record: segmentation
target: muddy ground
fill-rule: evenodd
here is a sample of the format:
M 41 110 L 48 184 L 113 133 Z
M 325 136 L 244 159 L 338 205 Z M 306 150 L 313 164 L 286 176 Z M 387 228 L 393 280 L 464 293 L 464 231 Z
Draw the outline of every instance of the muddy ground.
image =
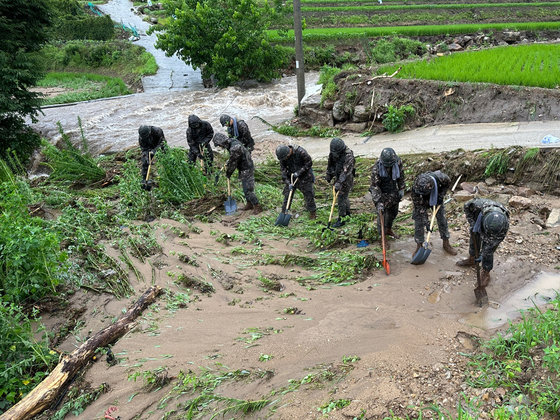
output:
M 391 240 L 388 258 L 392 269 L 389 277 L 381 268 L 362 272 L 353 284 L 335 285 L 308 278 L 320 272 L 297 265 L 277 265 L 278 261 L 300 257 L 320 258 L 322 250 L 313 248 L 301 232 L 312 223 L 320 230 L 326 223 L 328 200 L 320 200 L 320 219 L 313 223 L 301 211 L 301 196 L 295 201 L 295 215 L 287 229 L 292 238 L 264 226 L 258 236 L 246 237 L 237 227 L 256 218 L 248 211 L 225 217 L 220 206 L 205 222 L 191 218 L 184 223 L 159 218 L 150 223 L 162 249 L 142 262 L 132 255 L 133 264 L 142 275 L 142 282 L 130 272 L 130 279 L 135 295 L 121 301 L 107 294 L 79 292 L 73 295 L 66 310 L 43 315 L 49 330 L 72 330 L 56 347 L 60 351 L 71 352 L 88 337 L 118 318 L 151 283 L 166 289 L 164 294 L 138 319 L 135 328 L 111 347 L 119 363 L 110 366 L 102 354 L 74 381 L 72 387 L 96 389 L 105 382 L 107 390 L 78 417 L 84 419 L 103 419 L 108 407 L 118 407 L 112 415 L 125 419 L 185 418 L 184 403 L 199 394 L 174 392 L 181 370 L 202 377 L 209 372 L 223 379 L 213 393 L 238 399 L 271 401 L 261 410 L 250 416 L 232 412 L 223 418 L 324 419 L 321 408 L 338 399 L 350 399 L 349 406 L 327 413 L 330 419 L 380 419 L 391 414 L 416 417 L 419 409 L 434 402 L 452 411 L 463 397 L 477 397 L 487 414 L 495 404 L 501 404 L 505 391 L 472 389 L 464 381 L 469 371 L 467 354 L 477 350 L 477 338 L 489 338 L 518 316 L 518 308 L 531 306 L 533 300 L 542 305 L 560 288 L 560 227 L 546 227 L 546 220 L 552 209 L 560 207 L 560 198 L 532 189 L 490 180 L 462 184 L 448 208 L 452 243 L 460 253 L 454 258 L 443 253 L 437 231 L 433 238 L 433 252 L 422 267 L 409 264 L 415 244 L 412 238 L 411 204 L 407 193 L 400 212 L 406 216 L 397 223 L 401 239 Z M 459 269 L 454 263 L 467 254 L 467 228 L 462 209 L 463 201 L 471 197 L 474 187 L 485 195 L 511 205 L 511 230 L 495 255 L 495 264 L 488 292 L 491 304 L 480 309 L 475 305 L 473 290 L 476 278 L 474 269 Z M 351 242 L 337 250 L 382 258 L 378 244 L 357 248 L 356 226 L 345 226 L 339 233 L 352 232 Z M 163 379 L 161 387 L 149 391 L 143 384 L 142 373 L 157 371 Z M 372 212 L 370 196 L 361 194 L 351 200 L 355 212 Z M 279 210 L 270 210 L 259 216 L 262 224 L 272 224 Z M 118 260 L 118 248 L 107 242 L 107 253 Z M 270 279 L 277 287 L 265 289 L 261 278 Z M 423 162 L 429 166 L 435 161 L 431 156 Z M 200 413 L 200 418 L 211 418 L 211 414 Z

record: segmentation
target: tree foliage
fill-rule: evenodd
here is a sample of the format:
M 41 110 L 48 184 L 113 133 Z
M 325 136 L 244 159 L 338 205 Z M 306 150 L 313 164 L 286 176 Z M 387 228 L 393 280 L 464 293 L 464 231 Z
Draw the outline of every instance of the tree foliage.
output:
M 276 10 L 265 2 L 258 4 L 253 0 L 206 0 L 197 2 L 193 0 L 164 0 L 164 6 L 171 16 L 165 27 L 156 27 L 157 30 L 165 29 L 158 36 L 156 46 L 170 55 L 175 53 L 194 68 L 201 68 L 204 79 L 214 76 L 219 86 L 227 86 L 244 79 L 255 79 L 259 81 L 268 81 L 280 76 L 280 68 L 285 64 L 286 56 L 283 48 L 270 43 L 266 31 L 277 14 Z
M 35 0 L 31 2 L 26 0 L 0 0 L 0 31 L 2 38 L 0 45 L 0 157 L 6 157 L 8 149 L 13 149 L 21 159 L 26 159 L 34 148 L 38 146 L 40 141 L 39 136 L 33 133 L 25 124 L 25 118 L 29 117 L 34 120 L 39 109 L 40 103 L 38 94 L 29 90 L 42 76 L 41 68 L 37 53 L 46 39 L 45 29 L 49 26 L 49 9 L 45 0 Z

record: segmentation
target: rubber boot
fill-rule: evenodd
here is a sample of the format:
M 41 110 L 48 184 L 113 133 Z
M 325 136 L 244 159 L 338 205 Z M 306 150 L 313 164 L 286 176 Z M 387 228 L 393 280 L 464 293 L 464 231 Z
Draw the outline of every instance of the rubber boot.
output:
M 418 243 L 417 242 L 417 246 L 415 251 L 413 252 L 412 257 L 413 258 L 420 249 L 422 246 L 422 244 Z
M 345 221 L 342 221 L 340 217 L 338 217 L 336 222 L 333 224 L 333 228 L 337 228 L 341 227 L 345 225 Z
M 456 262 L 456 265 L 462 267 L 471 267 L 475 265 L 475 260 L 474 256 L 471 256 L 469 257 Z
M 255 215 L 261 213 L 263 210 L 261 205 L 260 204 L 256 204 L 255 206 L 254 204 L 254 212 L 253 212 Z
M 310 212 L 309 213 L 309 219 L 311 220 L 315 220 L 316 218 L 316 211 L 312 211 Z
M 400 237 L 401 236 L 397 234 L 391 229 L 393 228 L 386 228 L 385 231 L 386 235 L 389 236 L 393 237 L 395 239 L 399 239 Z
M 443 248 L 445 252 L 451 255 L 457 255 L 457 252 L 451 245 L 448 238 L 444 239 L 443 240 Z
M 252 203 L 248 201 L 247 203 L 242 210 L 245 211 L 250 210 L 254 208 L 254 205 Z

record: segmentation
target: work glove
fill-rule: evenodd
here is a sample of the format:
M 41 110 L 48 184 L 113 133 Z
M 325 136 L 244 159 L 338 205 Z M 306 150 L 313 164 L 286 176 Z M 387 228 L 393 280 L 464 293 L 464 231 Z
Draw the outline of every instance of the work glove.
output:
M 334 184 L 334 188 L 335 192 L 339 192 L 341 188 L 341 184 L 338 182 Z
M 301 172 L 297 171 L 293 173 L 292 174 L 294 178 L 295 179 L 299 178 L 300 174 L 300 173 Z
M 332 178 L 330 175 L 325 175 L 324 179 L 325 179 L 327 183 L 330 183 Z
M 474 261 L 478 263 L 482 262 L 482 255 L 478 255 L 480 256 L 476 257 Z
M 402 200 L 404 196 L 404 189 L 403 191 L 402 189 L 398 191 L 399 199 L 400 200 Z
M 293 191 L 295 189 L 295 185 L 293 184 L 289 184 L 289 191 Z
M 384 210 L 384 204 L 382 202 L 378 202 L 380 203 L 377 203 L 376 207 L 378 212 L 383 212 Z

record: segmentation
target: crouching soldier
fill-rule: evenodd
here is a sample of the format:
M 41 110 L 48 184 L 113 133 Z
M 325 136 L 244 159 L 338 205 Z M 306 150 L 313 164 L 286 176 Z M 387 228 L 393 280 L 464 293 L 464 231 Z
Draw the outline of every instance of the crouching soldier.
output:
M 280 163 L 282 178 L 285 185 L 283 192 L 284 196 L 284 200 L 281 213 L 285 213 L 290 190 L 299 189 L 303 194 L 307 211 L 309 211 L 309 219 L 316 219 L 316 207 L 314 193 L 314 183 L 315 179 L 312 168 L 312 159 L 305 149 L 299 146 L 295 146 L 279 145 L 276 150 L 276 155 Z
M 231 139 L 221 133 L 217 133 L 214 137 L 214 145 L 228 150 L 230 155 L 228 160 L 225 165 L 226 169 L 226 177 L 229 179 L 235 170 L 238 169 L 239 178 L 242 183 L 243 190 L 247 203 L 243 210 L 254 210 L 254 214 L 258 214 L 263 210 L 254 191 L 255 186 L 254 177 L 254 165 L 249 151 L 244 147 L 242 143 L 235 139 Z
M 212 126 L 206 121 L 202 121 L 197 115 L 190 115 L 188 118 L 188 127 L 186 131 L 186 137 L 189 148 L 188 161 L 193 164 L 199 159 L 204 162 L 204 170 L 207 176 L 211 172 L 213 159 L 213 152 L 209 142 L 213 139 L 214 132 Z
M 477 288 L 484 288 L 490 283 L 490 272 L 493 267 L 493 255 L 498 246 L 504 239 L 508 231 L 509 225 L 509 212 L 502 204 L 488 199 L 478 198 L 468 201 L 464 206 L 464 211 L 470 227 L 469 257 L 457 262 L 457 266 L 474 266 L 476 262 L 482 262 L 482 271 L 480 277 L 480 283 Z
M 338 219 L 332 226 L 336 228 L 342 226 L 346 223 L 341 219 L 350 215 L 350 204 L 348 196 L 354 184 L 355 166 L 355 159 L 352 150 L 346 146 L 343 140 L 339 138 L 332 138 L 330 145 L 330 150 L 325 180 L 330 183 L 334 178 L 334 189 L 338 196 Z
M 149 177 L 148 171 L 157 150 L 165 150 L 167 145 L 163 131 L 160 127 L 143 125 L 138 128 L 139 138 L 139 143 L 142 153 L 141 158 L 142 170 L 141 168 L 142 182 L 142 188 L 148 190 L 152 188 L 153 184 Z
M 220 122 L 223 127 L 227 127 L 227 133 L 230 138 L 235 138 L 241 142 L 245 146 L 249 152 L 252 152 L 254 148 L 254 140 L 252 137 L 248 126 L 244 120 L 238 120 L 229 116 L 229 115 L 224 114 L 220 116 Z
M 372 200 L 376 208 L 378 215 L 383 214 L 384 228 L 386 234 L 398 239 L 399 237 L 392 229 L 393 223 L 398 213 L 399 207 L 399 203 L 403 197 L 405 185 L 403 168 L 401 159 L 392 148 L 384 148 L 381 153 L 379 158 L 373 165 L 369 190 L 372 196 Z M 381 233 L 381 217 L 377 218 L 377 228 L 380 235 Z
M 451 182 L 450 178 L 444 173 L 438 170 L 434 172 L 428 172 L 420 174 L 415 180 L 412 189 L 411 197 L 413 202 L 413 212 L 412 217 L 415 222 L 415 232 L 414 237 L 417 247 L 413 255 L 420 249 L 424 241 L 424 230 L 430 228 L 430 224 L 428 220 L 428 208 L 440 207 L 436 215 L 440 236 L 443 241 L 443 247 L 444 251 L 451 255 L 456 255 L 457 251 L 451 247 L 449 240 L 450 236 L 445 211 L 443 200 Z

